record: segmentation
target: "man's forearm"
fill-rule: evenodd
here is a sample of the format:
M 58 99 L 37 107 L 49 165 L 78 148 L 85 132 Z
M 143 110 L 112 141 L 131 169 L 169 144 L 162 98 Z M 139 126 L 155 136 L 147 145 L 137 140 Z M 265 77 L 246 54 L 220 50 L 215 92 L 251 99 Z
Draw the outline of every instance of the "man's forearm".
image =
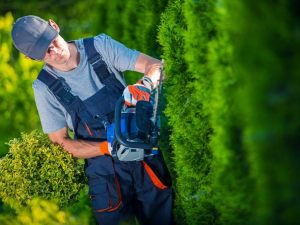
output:
M 50 139 L 53 143 L 61 145 L 64 149 L 75 157 L 78 158 L 91 158 L 97 156 L 102 155 L 101 151 L 100 150 L 100 142 L 95 142 L 80 140 L 74 140 L 69 137 L 67 128 L 66 127 L 56 131 L 48 134 L 48 135 Z
M 150 78 L 153 83 L 153 88 L 155 88 L 158 84 L 158 82 L 160 78 L 160 73 L 161 61 L 159 60 L 149 56 L 142 53 L 141 53 L 138 58 L 135 67 L 135 71 L 142 73 L 144 73 L 144 75 Z
M 59 140 L 52 140 L 53 143 L 61 145 L 62 147 L 74 157 L 77 158 L 82 158 L 86 159 L 87 158 L 91 158 L 97 156 L 102 155 L 100 151 L 100 142 L 95 142 L 80 140 L 73 140 L 67 137 L 65 137 Z
M 63 138 L 65 139 L 61 142 L 63 143 L 57 143 L 59 144 L 68 152 L 74 157 L 79 158 L 90 158 L 102 155 L 100 151 L 100 142 L 95 142 L 80 140 L 73 140 L 69 138 Z

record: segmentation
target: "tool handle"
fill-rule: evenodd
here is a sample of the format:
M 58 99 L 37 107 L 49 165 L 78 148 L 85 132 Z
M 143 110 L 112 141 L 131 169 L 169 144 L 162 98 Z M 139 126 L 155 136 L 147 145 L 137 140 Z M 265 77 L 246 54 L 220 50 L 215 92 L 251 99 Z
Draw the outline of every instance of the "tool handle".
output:
M 123 96 L 121 96 L 118 100 L 116 104 L 115 111 L 115 136 L 118 142 L 122 145 L 126 147 L 132 148 L 151 149 L 157 145 L 157 140 L 152 141 L 152 143 L 135 142 L 128 141 L 123 135 L 121 129 L 121 118 L 122 106 L 123 106 L 125 101 Z

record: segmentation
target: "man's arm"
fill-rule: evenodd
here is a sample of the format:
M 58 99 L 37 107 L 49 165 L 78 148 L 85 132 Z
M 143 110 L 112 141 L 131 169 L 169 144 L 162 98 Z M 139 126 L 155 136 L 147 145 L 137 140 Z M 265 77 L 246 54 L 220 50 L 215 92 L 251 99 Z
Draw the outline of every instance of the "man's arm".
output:
M 143 74 L 151 79 L 153 83 L 154 88 L 158 85 L 158 81 L 160 77 L 160 73 L 161 61 L 152 57 L 149 56 L 142 53 L 140 53 L 137 59 L 135 66 L 135 71 L 138 72 L 143 73 Z
M 63 128 L 59 130 L 48 134 L 49 137 L 52 142 L 60 145 L 68 152 L 74 157 L 79 158 L 90 158 L 102 155 L 104 154 L 100 152 L 106 152 L 107 149 L 102 150 L 102 148 L 107 148 L 107 142 L 95 142 L 83 140 L 73 140 L 69 137 L 68 133 L 67 128 Z M 143 74 L 151 79 L 155 88 L 158 83 L 160 76 L 160 71 L 161 61 L 147 55 L 140 53 L 137 59 L 135 66 L 135 71 Z
M 74 157 L 79 158 L 90 158 L 98 156 L 103 155 L 100 151 L 101 146 L 101 142 L 94 142 L 82 140 L 73 140 L 69 137 L 68 133 L 67 128 L 63 128 L 59 130 L 48 134 L 48 135 L 50 139 L 53 143 L 61 145 L 62 147 Z

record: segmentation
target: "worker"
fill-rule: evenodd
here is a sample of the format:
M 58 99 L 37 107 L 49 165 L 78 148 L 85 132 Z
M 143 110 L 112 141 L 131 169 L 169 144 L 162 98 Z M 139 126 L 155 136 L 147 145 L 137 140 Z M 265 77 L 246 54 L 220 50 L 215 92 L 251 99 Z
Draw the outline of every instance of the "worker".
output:
M 33 84 L 34 95 L 43 131 L 47 134 L 52 142 L 60 145 L 75 158 L 82 158 L 86 159 L 85 173 L 88 179 L 89 190 L 92 206 L 97 222 L 102 225 L 116 225 L 125 220 L 131 215 L 135 215 L 141 225 L 168 225 L 173 224 L 172 213 L 172 200 L 171 181 L 161 153 L 140 161 L 124 162 L 112 156 L 111 147 L 106 135 L 106 124 L 114 122 L 114 112 L 116 101 L 123 95 L 128 106 L 133 106 L 140 100 L 149 101 L 151 92 L 158 86 L 161 61 L 135 50 L 129 48 L 105 34 L 73 41 L 66 42 L 61 35 L 59 26 L 51 19 L 47 21 L 37 16 L 29 15 L 17 19 L 13 25 L 12 34 L 13 45 L 30 59 L 45 62 L 43 67 Z M 127 86 L 122 74 L 125 71 L 135 71 L 143 74 L 142 78 L 135 84 Z M 70 138 L 68 130 L 74 131 L 74 138 Z

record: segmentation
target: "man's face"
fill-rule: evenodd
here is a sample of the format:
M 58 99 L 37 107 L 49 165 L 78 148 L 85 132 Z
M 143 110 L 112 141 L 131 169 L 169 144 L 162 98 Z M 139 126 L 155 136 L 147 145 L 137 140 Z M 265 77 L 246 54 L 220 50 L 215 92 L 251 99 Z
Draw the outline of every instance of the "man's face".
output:
M 67 63 L 70 57 L 70 53 L 67 42 L 59 35 L 52 41 L 52 42 L 49 46 L 46 53 L 44 58 L 43 61 L 48 64 L 54 67 L 58 65 L 62 65 Z

